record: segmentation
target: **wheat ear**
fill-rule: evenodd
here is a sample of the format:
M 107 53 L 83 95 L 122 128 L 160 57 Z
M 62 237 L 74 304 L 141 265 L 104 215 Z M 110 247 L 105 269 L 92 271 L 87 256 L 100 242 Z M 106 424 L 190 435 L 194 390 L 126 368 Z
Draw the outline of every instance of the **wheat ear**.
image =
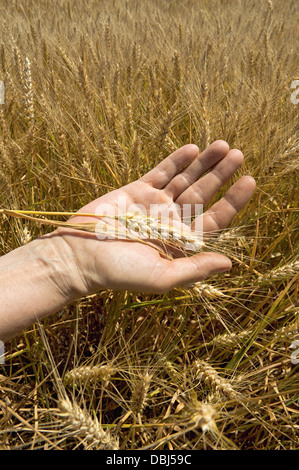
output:
M 203 249 L 205 245 L 201 238 L 196 233 L 184 231 L 171 225 L 161 224 L 158 219 L 137 214 L 126 213 L 125 215 L 113 216 L 88 213 L 54 212 L 21 211 L 15 210 L 1 209 L 0 213 L 11 216 L 23 218 L 44 224 L 60 227 L 60 226 L 89 232 L 98 233 L 99 229 L 98 223 L 81 223 L 77 224 L 69 222 L 49 220 L 31 216 L 28 214 L 48 215 L 83 216 L 101 219 L 106 218 L 120 221 L 126 227 L 129 232 L 125 232 L 126 236 L 137 241 L 144 239 L 156 240 L 170 244 L 175 244 L 175 246 L 192 251 L 199 251 Z M 117 235 L 125 235 L 118 229 Z M 103 234 L 110 233 L 103 230 Z M 113 226 L 113 235 L 116 230 Z
M 238 346 L 240 341 L 241 341 L 252 333 L 250 330 L 244 330 L 244 331 L 233 333 L 228 333 L 220 334 L 213 338 L 214 339 L 207 343 L 206 342 L 206 346 L 215 346 L 221 349 L 227 349 Z
M 148 394 L 149 387 L 152 379 L 152 377 L 150 374 L 146 373 L 145 375 L 141 376 L 139 380 L 138 379 L 134 385 L 134 387 L 131 398 L 131 407 L 132 411 L 139 413 L 141 413 L 147 404 Z
M 194 364 L 196 370 L 196 374 L 199 379 L 208 384 L 211 389 L 215 392 L 219 392 L 223 395 L 232 399 L 235 399 L 237 396 L 237 394 L 230 383 L 224 378 L 220 376 L 216 370 L 211 365 L 206 362 L 202 360 L 196 360 Z
M 197 402 L 192 406 L 191 413 L 191 422 L 195 422 L 195 427 L 200 427 L 203 432 L 210 430 L 215 428 L 214 418 L 216 414 L 216 410 L 212 405 L 201 402 Z
M 200 296 L 205 296 L 211 298 L 223 297 L 227 297 L 225 294 L 211 285 L 204 283 L 200 282 L 196 282 L 189 286 L 194 293 Z
M 59 403 L 59 415 L 65 419 L 67 424 L 67 429 L 74 435 L 85 439 L 88 444 L 88 448 L 95 448 L 99 450 L 118 450 L 119 448 L 118 442 L 111 437 L 109 433 L 102 428 L 96 417 L 92 418 L 85 410 L 83 411 L 76 403 L 72 402 L 68 399 L 62 399 Z
M 273 281 L 285 280 L 294 276 L 299 272 L 299 259 L 288 264 L 278 268 L 274 269 L 263 275 L 258 277 L 258 283 L 263 284 L 263 283 L 267 283 Z
M 155 218 L 133 213 L 127 213 L 124 215 L 118 216 L 117 219 L 124 223 L 128 229 L 136 233 L 140 233 L 141 235 L 151 239 L 157 239 L 161 241 L 165 241 L 170 240 L 180 247 L 194 251 L 200 251 L 205 246 L 199 235 L 194 232 L 181 230 L 177 227 L 159 222 L 159 220 Z
M 77 367 L 71 370 L 66 372 L 64 379 L 65 385 L 72 384 L 89 383 L 91 384 L 100 381 L 106 383 L 111 377 L 115 372 L 115 371 L 111 366 L 107 365 L 96 365 L 94 366 L 85 366 Z
M 34 121 L 34 108 L 33 89 L 31 73 L 31 65 L 30 61 L 27 56 L 25 59 L 24 76 L 25 100 L 24 98 L 25 104 L 26 119 L 29 124 L 32 125 Z

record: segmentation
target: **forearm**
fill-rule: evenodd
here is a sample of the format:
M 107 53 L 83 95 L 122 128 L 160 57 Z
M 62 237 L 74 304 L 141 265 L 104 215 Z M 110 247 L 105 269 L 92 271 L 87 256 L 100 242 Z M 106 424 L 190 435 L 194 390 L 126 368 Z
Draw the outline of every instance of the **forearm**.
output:
M 73 280 L 74 262 L 72 253 L 60 236 L 52 234 L 33 241 L 27 245 L 21 247 L 0 258 L 0 340 L 5 341 L 14 336 L 35 322 L 49 315 L 58 311 L 79 296 L 75 289 Z

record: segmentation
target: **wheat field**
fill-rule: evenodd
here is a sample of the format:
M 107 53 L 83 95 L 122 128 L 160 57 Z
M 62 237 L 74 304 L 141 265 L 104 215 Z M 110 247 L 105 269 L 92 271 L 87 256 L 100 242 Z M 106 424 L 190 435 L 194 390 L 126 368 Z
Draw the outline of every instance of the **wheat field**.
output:
M 233 260 L 231 273 L 215 275 L 190 289 L 176 288 L 162 295 L 105 290 L 81 299 L 5 344 L 5 361 L 0 367 L 0 449 L 215 450 L 287 450 L 299 448 L 299 367 L 294 348 L 299 345 L 298 298 L 298 207 L 299 105 L 291 101 L 293 80 L 299 79 L 298 4 L 297 0 L 142 0 L 75 0 L 2 0 L 0 4 L 0 79 L 5 85 L 5 104 L 0 105 L 0 208 L 58 212 L 75 211 L 95 198 L 139 178 L 177 148 L 192 142 L 202 150 L 219 138 L 242 151 L 246 160 L 233 179 L 249 173 L 256 179 L 257 189 L 249 203 L 219 237 L 219 249 Z M 4 254 L 54 229 L 19 217 L 0 216 L 0 255 Z M 216 199 L 228 188 L 227 184 Z

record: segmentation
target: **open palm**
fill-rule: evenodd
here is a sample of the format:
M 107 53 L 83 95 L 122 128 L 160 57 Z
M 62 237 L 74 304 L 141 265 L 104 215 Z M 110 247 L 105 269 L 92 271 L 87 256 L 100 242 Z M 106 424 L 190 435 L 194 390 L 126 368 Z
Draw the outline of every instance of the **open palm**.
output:
M 214 273 L 230 270 L 232 264 L 227 257 L 213 252 L 201 252 L 189 257 L 184 256 L 174 259 L 168 259 L 153 247 L 136 241 L 120 240 L 99 240 L 94 234 L 59 228 L 57 232 L 71 248 L 82 284 L 82 294 L 90 294 L 102 288 L 121 289 L 143 292 L 162 293 L 178 285 L 199 281 Z M 220 140 L 214 142 L 199 156 L 198 146 L 190 144 L 181 147 L 140 179 L 93 201 L 81 209 L 76 216 L 72 218 L 72 222 L 86 222 L 89 218 L 80 216 L 80 212 L 101 214 L 109 206 L 116 207 L 121 199 L 125 214 L 127 208 L 142 206 L 149 210 L 151 205 L 165 205 L 173 210 L 177 223 L 182 224 L 181 215 L 177 209 L 185 204 L 191 204 L 194 210 L 196 203 L 206 206 L 219 189 L 230 179 L 242 163 L 244 155 L 237 149 L 230 150 L 226 142 Z M 245 175 L 235 183 L 220 200 L 202 215 L 204 233 L 225 228 L 249 200 L 255 188 L 255 179 Z M 195 220 L 191 226 L 191 232 L 195 227 Z

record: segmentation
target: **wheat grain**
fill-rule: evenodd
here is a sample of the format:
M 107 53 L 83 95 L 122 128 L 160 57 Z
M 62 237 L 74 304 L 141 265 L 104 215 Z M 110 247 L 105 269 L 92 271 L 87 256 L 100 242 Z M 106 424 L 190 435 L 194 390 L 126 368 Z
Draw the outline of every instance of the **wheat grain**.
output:
M 110 23 L 110 18 L 109 18 L 105 26 L 105 29 L 104 36 L 106 44 L 108 54 L 110 52 L 112 44 L 111 32 Z
M 141 55 L 141 46 L 135 42 L 134 42 L 132 50 L 132 63 L 133 69 L 138 69 L 140 63 Z
M 167 114 L 161 123 L 161 126 L 159 130 L 156 138 L 157 142 L 157 147 L 158 151 L 161 151 L 165 141 L 166 137 L 170 130 L 174 117 L 174 105 L 172 108 L 168 110 Z M 160 93 L 161 88 L 159 89 L 158 102 L 162 101 L 161 100 Z
M 296 320 L 295 322 L 285 326 L 281 327 L 275 331 L 273 335 L 274 343 L 281 341 L 290 341 L 291 337 L 292 337 L 299 333 L 299 320 Z M 299 309 L 297 309 L 297 316 L 299 312 Z
M 14 163 L 12 159 L 11 159 L 6 147 L 5 142 L 0 138 L 0 160 L 1 166 L 3 166 L 5 170 L 9 172 L 10 171 L 13 169 Z
M 174 64 L 174 74 L 175 82 L 177 87 L 180 87 L 182 78 L 181 59 L 180 55 L 177 50 L 176 52 L 175 50 L 172 60 Z
M 114 77 L 112 83 L 111 95 L 113 100 L 116 101 L 118 96 L 119 90 L 120 72 L 119 64 L 117 62 L 115 69 Z
M 127 85 L 128 95 L 131 95 L 132 91 L 133 76 L 132 69 L 132 65 L 130 64 L 128 64 L 127 69 Z
M 30 232 L 27 227 L 24 227 L 23 232 L 21 236 L 21 243 L 24 245 L 28 243 L 32 240 L 32 236 Z
M 130 94 L 127 99 L 126 110 L 126 123 L 127 131 L 128 135 L 131 135 L 133 133 L 134 125 L 132 107 L 132 100 Z
M 32 24 L 31 22 L 30 27 L 30 31 L 33 42 L 33 43 L 37 44 L 38 42 L 38 38 L 37 33 L 33 25 Z
M 21 55 L 19 48 L 16 45 L 13 50 L 14 54 L 14 58 L 15 62 L 16 70 L 18 78 L 21 83 L 23 82 L 23 71 Z
M 182 292 L 180 288 L 158 298 L 130 292 L 105 290 L 77 301 L 45 323 L 54 360 L 60 372 L 79 359 L 90 368 L 69 370 L 64 378 L 83 413 L 98 410 L 104 418 L 103 431 L 116 424 L 124 449 L 136 450 L 148 445 L 163 449 L 206 449 L 231 448 L 224 438 L 231 437 L 240 449 L 296 449 L 298 375 L 290 360 L 292 340 L 297 340 L 297 272 L 291 265 L 297 257 L 296 237 L 298 152 L 298 107 L 291 103 L 291 81 L 297 79 L 296 20 L 296 0 L 257 1 L 232 2 L 135 0 L 76 0 L 50 0 L 39 2 L 1 0 L 0 5 L 0 78 L 5 84 L 5 104 L 0 106 L 0 207 L 43 209 L 55 212 L 51 218 L 65 220 L 68 215 L 57 212 L 67 208 L 71 214 L 92 201 L 95 186 L 92 177 L 98 181 L 103 192 L 120 187 L 123 180 L 128 183 L 136 180 L 170 152 L 187 143 L 196 143 L 202 151 L 209 140 L 224 138 L 232 148 L 240 148 L 245 156 L 244 164 L 208 205 L 207 211 L 239 176 L 250 174 L 259 180 L 259 189 L 235 220 L 234 226 L 248 227 L 249 239 L 233 229 L 204 233 L 206 240 L 202 248 L 226 254 L 235 262 L 229 275 L 218 275 Z M 20 342 L 7 343 L 5 375 L 13 374 L 10 385 L 1 383 L 0 392 L 11 407 L 0 404 L 5 419 L 0 419 L 0 448 L 66 448 L 93 445 L 94 437 L 89 441 L 68 423 L 62 434 L 50 413 L 57 403 L 52 380 L 54 371 L 42 357 L 37 328 L 32 328 Z M 187 254 L 182 241 L 171 239 L 172 234 L 158 226 L 164 221 L 155 219 L 152 231 L 148 219 L 128 229 L 125 221 L 103 218 L 101 223 L 117 227 L 115 238 L 132 240 L 161 247 L 161 256 Z M 52 228 L 36 226 L 38 222 L 11 220 L 7 216 L 0 220 L 0 247 L 2 255 L 26 241 L 26 226 L 34 238 Z M 24 56 L 31 60 L 33 102 L 35 115 L 33 131 L 29 133 L 24 88 Z M 145 400 L 139 387 L 139 403 L 144 402 L 142 418 L 131 410 L 132 391 L 146 370 L 154 373 Z M 107 388 L 91 367 L 107 363 L 117 370 Z M 99 219 L 85 219 L 79 221 L 93 221 L 93 225 L 76 224 L 76 217 L 67 222 L 76 229 L 102 233 Z M 220 376 L 239 393 L 237 399 L 230 398 L 217 388 Z M 215 369 L 197 375 L 191 360 L 194 354 Z M 162 127 L 174 102 L 174 120 Z M 93 100 L 87 100 L 87 85 Z M 127 241 L 128 254 L 132 244 Z M 214 410 L 220 410 L 216 420 Z
M 57 52 L 59 56 L 60 56 L 64 64 L 69 70 L 69 71 L 74 72 L 74 65 L 62 48 L 61 46 L 57 46 Z
M 84 62 L 81 61 L 78 66 L 78 76 L 79 82 L 81 86 L 82 90 L 86 97 L 89 102 L 90 102 L 91 98 L 91 94 L 90 85 L 86 70 L 86 66 Z

